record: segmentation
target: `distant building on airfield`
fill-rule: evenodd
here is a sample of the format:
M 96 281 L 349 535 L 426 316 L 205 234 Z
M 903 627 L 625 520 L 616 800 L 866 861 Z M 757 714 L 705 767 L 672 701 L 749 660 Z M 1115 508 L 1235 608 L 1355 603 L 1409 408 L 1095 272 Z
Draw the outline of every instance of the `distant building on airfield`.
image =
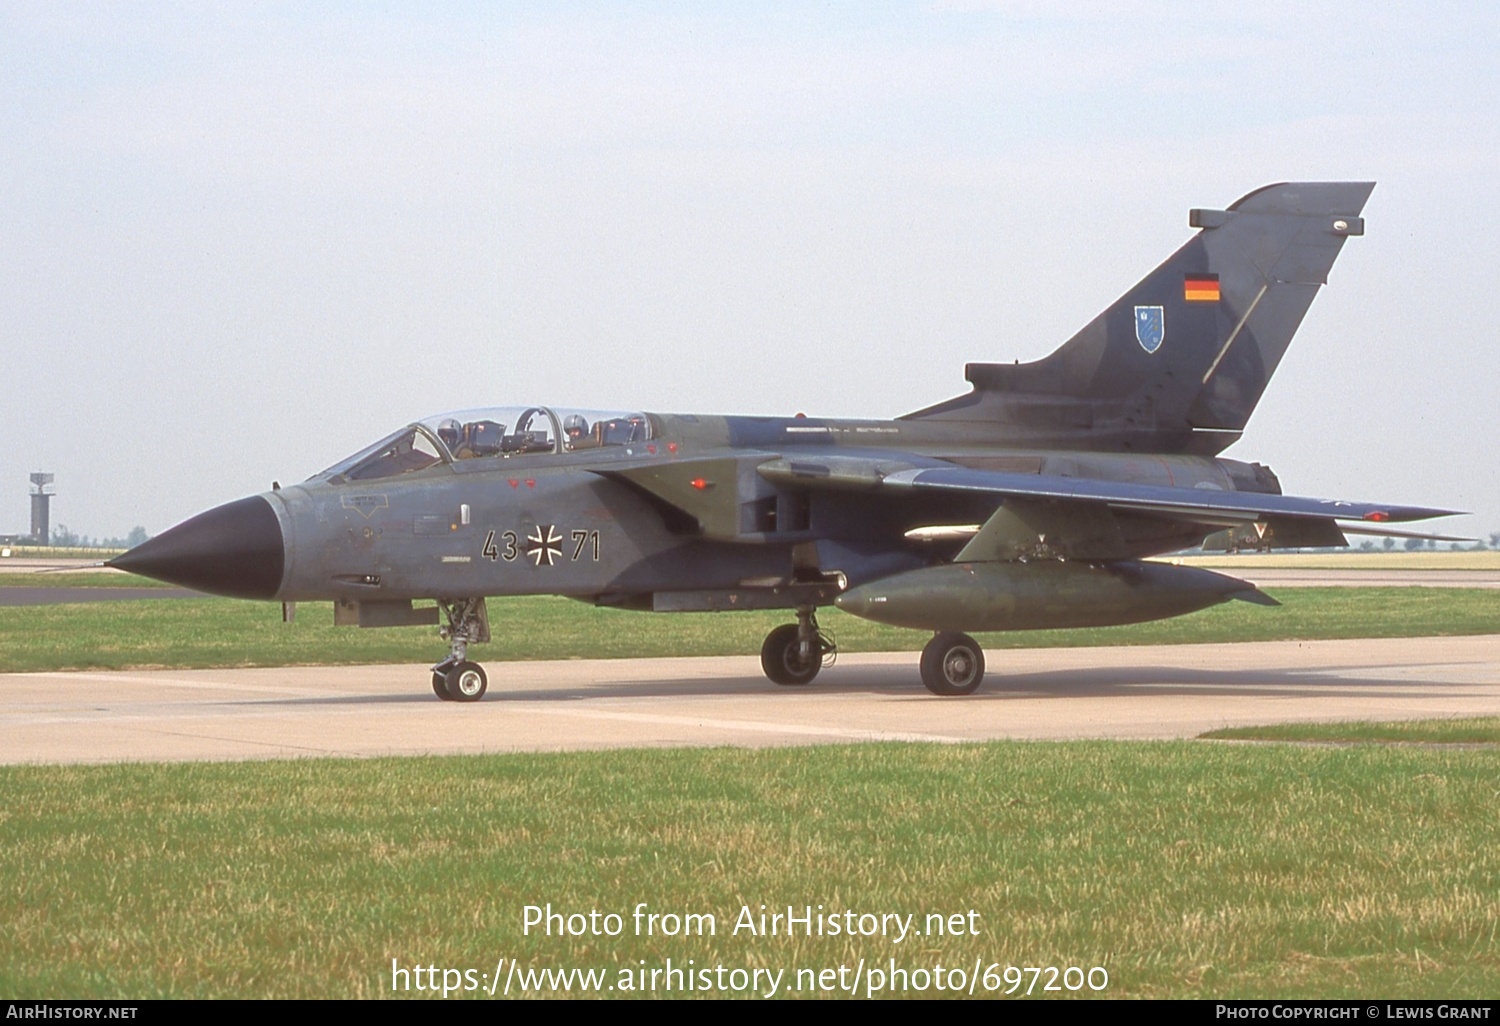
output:
M 34 544 L 45 545 L 50 542 L 50 499 L 54 496 L 45 489 L 54 482 L 54 473 L 32 473 L 29 479 L 35 490 L 31 494 L 31 538 Z

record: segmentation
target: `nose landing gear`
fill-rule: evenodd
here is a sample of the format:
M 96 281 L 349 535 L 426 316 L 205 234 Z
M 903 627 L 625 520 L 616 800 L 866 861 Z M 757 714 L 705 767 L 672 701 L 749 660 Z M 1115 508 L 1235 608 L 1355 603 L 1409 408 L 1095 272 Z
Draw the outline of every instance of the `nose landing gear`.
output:
M 446 701 L 475 702 L 482 698 L 487 689 L 487 676 L 482 666 L 467 659 L 468 644 L 488 642 L 490 638 L 485 598 L 476 598 L 449 600 L 439 599 L 438 604 L 448 623 L 440 628 L 440 636 L 450 643 L 450 656 L 432 667 L 432 688 L 437 697 Z

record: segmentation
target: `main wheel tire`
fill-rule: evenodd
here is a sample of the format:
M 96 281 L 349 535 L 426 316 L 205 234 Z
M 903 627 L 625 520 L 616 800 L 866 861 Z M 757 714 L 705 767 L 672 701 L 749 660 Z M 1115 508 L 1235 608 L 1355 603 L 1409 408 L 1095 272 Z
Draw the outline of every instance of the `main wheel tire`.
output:
M 432 687 L 435 694 L 441 699 L 445 701 L 452 700 L 447 688 L 447 681 L 445 675 L 435 672 L 432 675 Z
M 799 629 L 796 624 L 787 624 L 770 631 L 762 647 L 761 660 L 764 673 L 775 684 L 787 686 L 808 685 L 817 675 L 821 668 L 821 651 L 810 662 L 802 659 L 800 652 Z
M 487 688 L 487 677 L 482 667 L 477 663 L 466 661 L 458 663 L 446 673 L 446 689 L 450 698 L 455 701 L 464 702 L 474 702 L 483 697 Z
M 935 636 L 924 648 L 920 662 L 921 677 L 926 688 L 934 694 L 947 697 L 968 695 L 977 690 L 983 678 L 985 666 L 982 648 L 972 637 L 961 633 L 943 633 Z

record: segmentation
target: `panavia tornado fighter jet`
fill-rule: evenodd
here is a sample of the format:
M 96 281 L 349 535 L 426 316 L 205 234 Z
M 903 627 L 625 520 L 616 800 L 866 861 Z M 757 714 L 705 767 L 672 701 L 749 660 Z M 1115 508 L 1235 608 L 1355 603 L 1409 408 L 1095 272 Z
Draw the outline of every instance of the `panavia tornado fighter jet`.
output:
M 1190 211 L 1196 235 L 1052 354 L 1031 364 L 968 364 L 969 393 L 889 421 L 591 411 L 532 405 L 451 413 L 417 421 L 302 483 L 212 508 L 109 562 L 124 570 L 218 595 L 279 601 L 334 600 L 336 622 L 361 627 L 437 624 L 450 653 L 432 668 L 432 689 L 443 700 L 476 701 L 487 691 L 486 671 L 469 658 L 469 646 L 491 637 L 485 597 L 550 593 L 622 609 L 663 612 L 788 609 L 796 620 L 770 632 L 762 648 L 763 671 L 777 685 L 807 685 L 832 658 L 834 647 L 815 619 L 820 606 L 935 634 L 920 657 L 920 678 L 937 695 L 972 694 L 985 673 L 982 649 L 967 632 L 1116 625 L 1176 616 L 1234 599 L 1275 605 L 1250 583 L 1206 570 L 1146 561 L 1225 531 L 1271 533 L 1281 547 L 1344 545 L 1349 532 L 1426 537 L 1379 526 L 1449 514 L 1441 509 L 1289 496 L 1269 468 L 1216 455 L 1236 441 L 1347 238 L 1360 235 L 1371 183 L 1285 183 L 1257 189 L 1227 208 Z

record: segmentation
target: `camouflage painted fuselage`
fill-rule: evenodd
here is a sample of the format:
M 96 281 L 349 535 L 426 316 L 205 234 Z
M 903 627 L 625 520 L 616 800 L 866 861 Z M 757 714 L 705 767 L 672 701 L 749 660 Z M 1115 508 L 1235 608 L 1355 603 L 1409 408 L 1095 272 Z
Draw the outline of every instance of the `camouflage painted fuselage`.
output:
M 651 439 L 619 448 L 452 461 L 396 477 L 365 481 L 322 477 L 262 495 L 275 512 L 286 545 L 282 578 L 268 598 L 365 600 L 548 593 L 640 608 L 740 608 L 798 604 L 796 583 L 828 582 L 839 573 L 847 586 L 950 559 L 960 546 L 955 540 L 913 541 L 906 533 L 934 525 L 983 525 L 1001 504 L 992 496 L 919 493 L 881 496 L 881 477 L 906 470 L 944 466 L 1226 491 L 1275 492 L 1275 480 L 1265 469 L 1235 461 L 1193 456 L 1011 449 L 974 443 L 972 428 L 945 422 L 651 415 Z M 1125 545 L 1114 558 L 1136 558 L 1180 548 L 1202 538 L 1202 529 L 1149 516 L 1121 519 Z M 761 471 L 769 465 L 823 484 L 813 490 L 784 486 Z M 862 475 L 838 482 L 844 456 L 856 456 Z

